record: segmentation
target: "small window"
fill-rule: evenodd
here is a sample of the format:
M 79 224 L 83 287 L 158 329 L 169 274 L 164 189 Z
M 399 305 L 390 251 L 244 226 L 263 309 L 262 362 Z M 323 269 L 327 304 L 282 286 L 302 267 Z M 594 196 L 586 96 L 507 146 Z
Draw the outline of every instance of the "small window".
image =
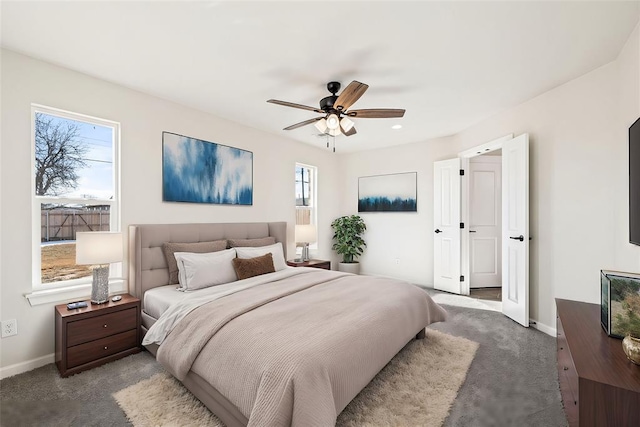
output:
M 308 165 L 296 164 L 295 186 L 296 198 L 296 225 L 316 224 L 315 211 L 315 180 L 316 168 Z
M 33 195 L 34 265 L 33 269 L 34 289 L 44 285 L 65 285 L 89 283 L 92 272 L 89 266 L 75 264 L 75 234 L 81 231 L 119 231 L 118 204 L 118 185 L 119 175 L 117 157 L 118 152 L 119 124 L 112 122 L 47 108 L 33 106 L 33 136 L 34 157 Z M 112 276 L 121 275 L 120 268 L 112 268 Z
M 296 225 L 317 225 L 317 167 L 301 164 L 296 164 L 295 173 L 295 187 L 296 209 Z M 309 245 L 310 250 L 318 250 L 318 242 L 314 242 Z M 299 257 L 302 251 L 302 247 L 296 247 L 296 253 Z

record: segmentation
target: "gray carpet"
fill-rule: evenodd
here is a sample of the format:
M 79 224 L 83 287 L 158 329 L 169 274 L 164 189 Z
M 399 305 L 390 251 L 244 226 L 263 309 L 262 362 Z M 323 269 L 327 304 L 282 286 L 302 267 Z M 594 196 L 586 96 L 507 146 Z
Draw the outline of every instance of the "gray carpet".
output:
M 450 315 L 448 322 L 432 325 L 434 329 L 473 340 L 481 344 L 449 416 L 444 426 L 566 426 L 558 387 L 555 356 L 555 339 L 534 329 L 525 329 L 496 312 L 449 306 L 445 306 Z M 60 378 L 54 365 L 50 365 L 0 381 L 0 426 L 130 426 L 111 394 L 163 370 L 153 357 L 144 352 L 65 379 Z

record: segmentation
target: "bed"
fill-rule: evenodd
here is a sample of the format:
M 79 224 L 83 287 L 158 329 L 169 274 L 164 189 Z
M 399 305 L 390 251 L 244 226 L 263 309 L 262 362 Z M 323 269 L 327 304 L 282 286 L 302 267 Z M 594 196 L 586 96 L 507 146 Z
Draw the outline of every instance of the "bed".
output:
M 169 285 L 169 273 L 162 246 L 166 242 L 207 242 L 225 239 L 257 239 L 272 237 L 282 244 L 286 260 L 286 222 L 260 223 L 165 224 L 133 225 L 129 227 L 129 275 L 131 292 L 142 300 L 142 327 L 147 339 L 157 341 L 146 346 L 159 362 L 229 427 L 244 426 L 288 426 L 333 425 L 338 414 L 411 339 L 424 337 L 424 328 L 431 323 L 445 320 L 446 314 L 426 293 L 414 286 L 396 280 L 356 275 L 310 268 L 287 267 L 279 271 L 189 293 L 177 292 Z

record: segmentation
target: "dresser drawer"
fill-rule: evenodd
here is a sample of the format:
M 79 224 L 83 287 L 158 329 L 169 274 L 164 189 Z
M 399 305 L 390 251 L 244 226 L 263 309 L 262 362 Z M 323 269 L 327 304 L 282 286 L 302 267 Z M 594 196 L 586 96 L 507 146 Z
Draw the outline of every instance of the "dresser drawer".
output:
M 71 322 L 67 323 L 67 347 L 71 347 L 91 341 L 137 328 L 137 309 L 135 307 L 99 316 Z
M 137 347 L 137 330 L 131 330 L 126 332 L 121 333 L 101 339 L 82 344 L 68 348 L 67 355 L 67 367 L 70 368 L 84 364 L 129 349 Z

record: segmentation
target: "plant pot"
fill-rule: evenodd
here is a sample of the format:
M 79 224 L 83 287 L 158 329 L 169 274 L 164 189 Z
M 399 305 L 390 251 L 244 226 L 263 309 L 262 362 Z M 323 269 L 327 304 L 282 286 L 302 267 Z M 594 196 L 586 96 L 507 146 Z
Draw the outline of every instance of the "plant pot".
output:
M 340 262 L 338 268 L 339 271 L 354 274 L 359 274 L 360 270 L 360 266 L 359 262 L 347 263 Z
M 630 336 L 632 335 L 627 335 L 623 340 L 622 345 L 625 353 L 630 361 L 637 365 L 640 365 L 640 339 Z

